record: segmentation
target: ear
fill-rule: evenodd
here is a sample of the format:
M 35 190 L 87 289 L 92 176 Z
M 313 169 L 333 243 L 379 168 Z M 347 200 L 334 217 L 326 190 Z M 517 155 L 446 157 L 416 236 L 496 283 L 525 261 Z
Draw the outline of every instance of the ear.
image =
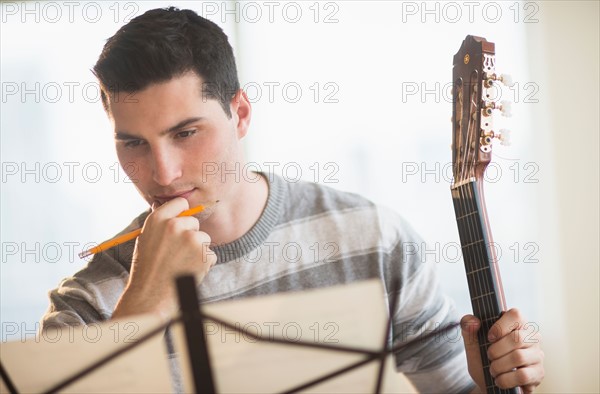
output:
M 241 88 L 231 100 L 230 107 L 233 119 L 237 121 L 236 127 L 237 129 L 238 139 L 243 138 L 246 134 L 248 130 L 250 124 L 252 111 L 251 105 L 245 92 Z

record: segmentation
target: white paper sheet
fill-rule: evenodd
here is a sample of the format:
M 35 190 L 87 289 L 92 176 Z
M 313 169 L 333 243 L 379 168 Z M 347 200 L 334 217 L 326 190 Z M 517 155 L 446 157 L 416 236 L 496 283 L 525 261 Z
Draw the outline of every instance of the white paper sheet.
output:
M 86 327 L 73 327 L 45 332 L 32 340 L 0 343 L 0 357 L 5 368 L 19 392 L 41 392 L 46 390 L 101 358 L 135 340 L 159 324 L 157 320 L 146 316 L 91 325 Z M 123 354 L 61 391 L 67 393 L 161 393 L 170 392 L 172 387 L 165 347 L 164 334 L 159 334 L 128 352 Z M 4 393 L 8 391 L 3 387 L 0 392 Z
M 204 307 L 204 312 L 263 336 L 358 347 L 376 351 L 382 348 L 387 320 L 386 304 L 387 300 L 381 285 L 378 281 L 374 280 L 351 285 L 293 293 L 289 293 L 209 304 Z M 209 322 L 204 325 L 217 391 L 223 393 L 273 393 L 283 391 L 363 359 L 365 355 L 337 352 L 260 342 L 246 335 L 236 333 L 228 328 Z M 366 393 L 375 391 L 378 363 L 372 362 L 365 366 L 303 391 L 310 393 Z M 384 393 L 412 393 L 416 392 L 404 376 L 395 371 L 393 361 L 390 356 L 386 361 Z M 188 366 L 184 339 L 183 328 L 177 326 L 174 332 L 174 343 Z M 189 368 L 184 368 L 183 373 L 186 392 L 194 392 Z

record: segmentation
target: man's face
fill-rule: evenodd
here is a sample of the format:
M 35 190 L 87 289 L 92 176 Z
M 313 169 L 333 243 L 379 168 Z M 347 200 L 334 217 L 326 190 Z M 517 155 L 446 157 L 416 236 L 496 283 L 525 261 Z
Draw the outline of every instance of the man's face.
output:
M 121 93 L 112 97 L 110 105 L 111 117 L 114 126 L 116 149 L 120 163 L 134 183 L 139 192 L 148 203 L 160 205 L 180 195 L 188 200 L 190 207 L 218 200 L 227 201 L 235 190 L 235 177 L 223 178 L 220 171 L 235 168 L 235 162 L 242 162 L 240 139 L 245 135 L 250 117 L 249 108 L 241 108 L 239 99 L 231 101 L 232 117 L 228 117 L 217 100 L 204 98 L 201 91 L 202 81 L 196 74 L 190 72 L 167 82 L 153 85 L 135 94 Z

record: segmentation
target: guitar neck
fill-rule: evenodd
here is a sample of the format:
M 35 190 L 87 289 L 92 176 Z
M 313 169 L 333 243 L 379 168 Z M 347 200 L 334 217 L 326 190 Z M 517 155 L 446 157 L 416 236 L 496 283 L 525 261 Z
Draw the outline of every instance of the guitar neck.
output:
M 474 315 L 480 319 L 482 325 L 478 333 L 478 336 L 487 393 L 519 393 L 518 389 L 503 390 L 494 385 L 493 379 L 489 372 L 489 361 L 487 355 L 487 350 L 490 344 L 487 340 L 487 336 L 491 327 L 499 318 L 506 307 L 495 251 L 484 203 L 483 196 L 482 182 L 474 179 L 453 186 L 452 193 L 456 217 L 462 249 L 471 301 Z

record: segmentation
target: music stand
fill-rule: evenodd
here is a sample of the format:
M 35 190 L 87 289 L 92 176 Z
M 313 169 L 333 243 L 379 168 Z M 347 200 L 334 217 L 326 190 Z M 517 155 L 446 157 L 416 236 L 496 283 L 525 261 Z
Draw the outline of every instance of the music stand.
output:
M 292 341 L 281 338 L 265 338 L 231 324 L 213 316 L 203 313 L 202 308 L 198 301 L 195 278 L 189 274 L 176 279 L 177 294 L 181 312 L 179 316 L 153 329 L 139 338 L 136 342 L 131 343 L 102 358 L 45 391 L 46 394 L 55 393 L 73 383 L 114 359 L 145 342 L 156 335 L 163 334 L 167 328 L 176 323 L 182 322 L 185 332 L 186 344 L 195 392 L 217 394 L 213 375 L 204 328 L 205 321 L 212 321 L 225 327 L 242 333 L 248 337 L 261 341 L 340 352 L 360 354 L 364 356 L 361 360 L 285 390 L 283 393 L 296 393 L 351 371 L 372 362 L 378 362 L 376 382 L 373 393 L 381 393 L 385 361 L 388 355 L 395 353 L 412 344 L 444 333 L 458 326 L 460 323 L 453 323 L 437 329 L 410 341 L 392 347 L 388 345 L 387 339 L 391 331 L 391 316 L 387 321 L 383 344 L 379 350 L 372 350 L 334 344 L 330 344 L 302 341 Z M 0 376 L 10 394 L 19 394 L 19 392 L 0 360 Z M 392 292 L 396 295 L 400 285 L 396 280 L 392 285 Z M 389 310 L 394 310 L 398 301 L 394 296 Z

